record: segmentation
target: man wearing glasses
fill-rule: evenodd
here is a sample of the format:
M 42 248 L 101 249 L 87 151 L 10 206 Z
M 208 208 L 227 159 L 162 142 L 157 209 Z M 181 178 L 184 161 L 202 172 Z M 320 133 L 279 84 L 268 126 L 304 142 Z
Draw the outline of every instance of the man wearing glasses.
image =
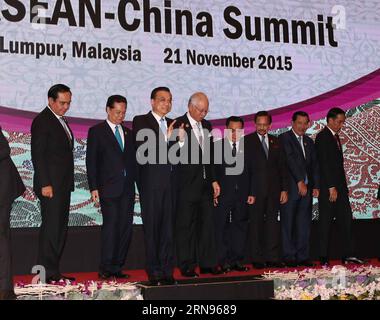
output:
M 183 128 L 186 134 L 180 138 L 180 152 L 185 155 L 186 161 L 182 159 L 177 169 L 178 187 L 178 202 L 175 227 L 178 264 L 182 275 L 186 277 L 198 277 L 195 269 L 199 264 L 201 274 L 220 274 L 222 270 L 218 268 L 214 221 L 213 216 L 213 201 L 220 195 L 220 187 L 216 180 L 215 175 L 212 156 L 213 152 L 213 140 L 211 134 L 211 124 L 204 119 L 209 110 L 209 102 L 207 96 L 200 92 L 192 95 L 189 100 L 187 113 L 176 120 L 176 127 Z

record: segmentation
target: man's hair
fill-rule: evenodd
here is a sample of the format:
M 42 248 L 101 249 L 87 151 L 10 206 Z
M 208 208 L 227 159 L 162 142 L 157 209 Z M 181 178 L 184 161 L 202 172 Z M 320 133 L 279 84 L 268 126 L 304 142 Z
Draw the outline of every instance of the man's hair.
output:
M 226 127 L 228 127 L 231 121 L 232 122 L 239 122 L 243 125 L 241 126 L 244 127 L 244 122 L 243 118 L 242 118 L 238 116 L 229 116 L 231 117 L 227 118 L 226 123 Z
M 154 89 L 153 89 L 151 93 L 151 99 L 155 99 L 158 92 L 161 91 L 165 91 L 169 93 L 171 93 L 170 89 L 167 87 L 158 87 Z
M 298 116 L 305 117 L 307 117 L 308 121 L 309 122 L 310 122 L 310 118 L 308 114 L 309 113 L 307 113 L 303 111 L 297 111 L 293 114 L 292 119 L 293 122 L 297 120 Z
M 107 100 L 107 102 L 106 107 L 110 107 L 108 108 L 113 109 L 114 107 L 114 103 L 123 103 L 127 104 L 127 100 L 124 96 L 118 95 L 111 95 Z
M 269 121 L 269 124 L 273 123 L 272 122 L 272 117 L 268 111 L 260 111 L 256 113 L 254 117 L 254 121 L 256 124 L 257 119 L 260 117 L 268 117 Z
M 64 93 L 69 92 L 71 93 L 71 91 L 69 87 L 63 84 L 55 84 L 49 89 L 48 94 L 48 98 L 53 98 L 51 99 L 55 100 L 58 98 L 58 94 L 60 93 Z
M 331 117 L 331 119 L 336 119 L 339 114 L 341 114 L 345 115 L 345 111 L 340 108 L 336 107 L 334 108 L 333 108 L 328 111 L 327 118 L 327 123 Z

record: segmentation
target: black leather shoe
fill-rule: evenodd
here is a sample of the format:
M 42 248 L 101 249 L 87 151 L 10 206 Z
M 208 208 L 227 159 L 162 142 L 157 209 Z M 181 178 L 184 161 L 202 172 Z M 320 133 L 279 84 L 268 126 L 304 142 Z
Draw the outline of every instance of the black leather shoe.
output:
M 112 274 L 111 273 L 106 271 L 107 272 L 99 272 L 98 275 L 99 278 L 105 280 L 112 278 Z
M 150 279 L 148 283 L 149 286 L 161 286 L 163 283 L 163 281 L 159 279 Z
M 265 263 L 257 262 L 253 262 L 252 265 L 254 269 L 262 269 L 266 268 L 266 264 Z
M 176 280 L 172 277 L 168 277 L 166 278 L 161 281 L 162 283 L 162 285 L 176 285 L 178 284 Z
M 320 260 L 320 265 L 323 266 L 328 266 L 330 265 L 329 261 L 327 257 L 320 257 L 319 262 Z
M 17 297 L 13 290 L 1 290 L 0 293 L 0 300 L 16 300 L 17 298 Z
M 249 269 L 250 268 L 243 265 L 240 263 L 235 263 L 231 268 L 231 270 L 242 272 L 247 272 Z
M 342 259 L 342 263 L 345 264 L 364 264 L 365 262 L 363 260 L 359 259 L 356 257 L 345 257 L 343 258 Z
M 297 261 L 291 260 L 286 260 L 283 262 L 286 267 L 290 268 L 294 268 L 299 266 L 300 265 L 295 262 Z
M 284 268 L 285 266 L 285 264 L 281 262 L 268 261 L 270 262 L 266 262 L 267 269 L 268 268 Z
M 112 276 L 118 279 L 127 279 L 131 277 L 127 274 L 120 272 L 112 274 Z
M 309 260 L 306 260 L 298 262 L 298 266 L 303 267 L 315 267 L 315 264 L 311 261 Z
M 193 270 L 184 270 L 186 271 L 181 271 L 181 275 L 184 277 L 192 278 L 196 278 L 200 276 Z
M 223 266 L 222 264 L 221 271 L 226 274 L 227 273 L 231 272 L 232 268 L 229 264 L 224 264 Z
M 210 268 L 204 268 L 200 267 L 200 274 L 207 274 L 218 275 L 223 274 L 223 272 L 220 268 L 216 267 Z
M 76 279 L 73 277 L 71 277 L 65 276 L 61 274 L 56 274 L 58 275 L 54 275 L 46 279 L 46 283 L 50 284 L 62 281 L 67 281 L 74 282 Z

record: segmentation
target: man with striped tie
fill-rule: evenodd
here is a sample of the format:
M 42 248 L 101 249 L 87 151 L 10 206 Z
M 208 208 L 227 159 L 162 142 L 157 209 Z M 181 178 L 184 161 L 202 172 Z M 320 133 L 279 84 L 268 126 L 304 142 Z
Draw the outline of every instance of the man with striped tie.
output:
M 68 226 L 71 193 L 74 189 L 74 166 L 73 153 L 74 137 L 69 125 L 64 116 L 70 107 L 72 94 L 69 87 L 63 84 L 56 84 L 48 90 L 48 106 L 36 116 L 32 123 L 31 130 L 31 152 L 34 169 L 34 191 L 40 201 L 42 223 L 40 229 L 38 259 L 38 264 L 45 267 L 47 282 L 55 282 L 61 280 L 75 280 L 61 274 L 59 268 L 60 259 L 63 252 Z
M 266 111 L 261 111 L 255 114 L 255 120 L 256 132 L 246 136 L 245 138 L 247 145 L 246 149 L 247 159 L 251 168 L 251 187 L 249 205 L 250 227 L 251 255 L 253 267 L 259 269 L 267 267 L 281 267 L 284 265 L 280 261 L 280 230 L 278 220 L 278 215 L 280 208 L 280 204 L 285 204 L 288 200 L 288 190 L 286 158 L 283 148 L 278 138 L 272 135 L 268 134 L 272 121 L 271 115 Z
M 116 278 L 125 279 L 130 277 L 122 271 L 126 258 L 131 239 L 133 222 L 135 191 L 136 172 L 137 168 L 136 162 L 134 141 L 132 131 L 122 124 L 125 118 L 127 107 L 127 99 L 120 95 L 114 95 L 109 97 L 106 105 L 107 119 L 89 129 L 87 144 L 86 162 L 88 181 L 92 199 L 95 204 L 100 203 L 103 220 L 101 242 L 101 261 L 99 271 L 99 278 L 104 279 Z

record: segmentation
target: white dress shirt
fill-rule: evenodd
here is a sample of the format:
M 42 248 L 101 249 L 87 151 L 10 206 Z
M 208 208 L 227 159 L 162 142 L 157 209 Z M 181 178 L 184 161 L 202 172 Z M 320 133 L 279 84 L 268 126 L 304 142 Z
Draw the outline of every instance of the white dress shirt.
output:
M 122 125 L 118 125 L 118 130 L 122 140 L 123 146 L 123 150 L 124 148 L 125 143 L 124 138 L 124 132 L 121 126 Z M 117 125 L 113 123 L 107 119 L 106 120 L 106 121 L 110 127 L 114 135 L 115 135 L 115 130 Z M 115 138 L 116 140 L 116 137 Z

